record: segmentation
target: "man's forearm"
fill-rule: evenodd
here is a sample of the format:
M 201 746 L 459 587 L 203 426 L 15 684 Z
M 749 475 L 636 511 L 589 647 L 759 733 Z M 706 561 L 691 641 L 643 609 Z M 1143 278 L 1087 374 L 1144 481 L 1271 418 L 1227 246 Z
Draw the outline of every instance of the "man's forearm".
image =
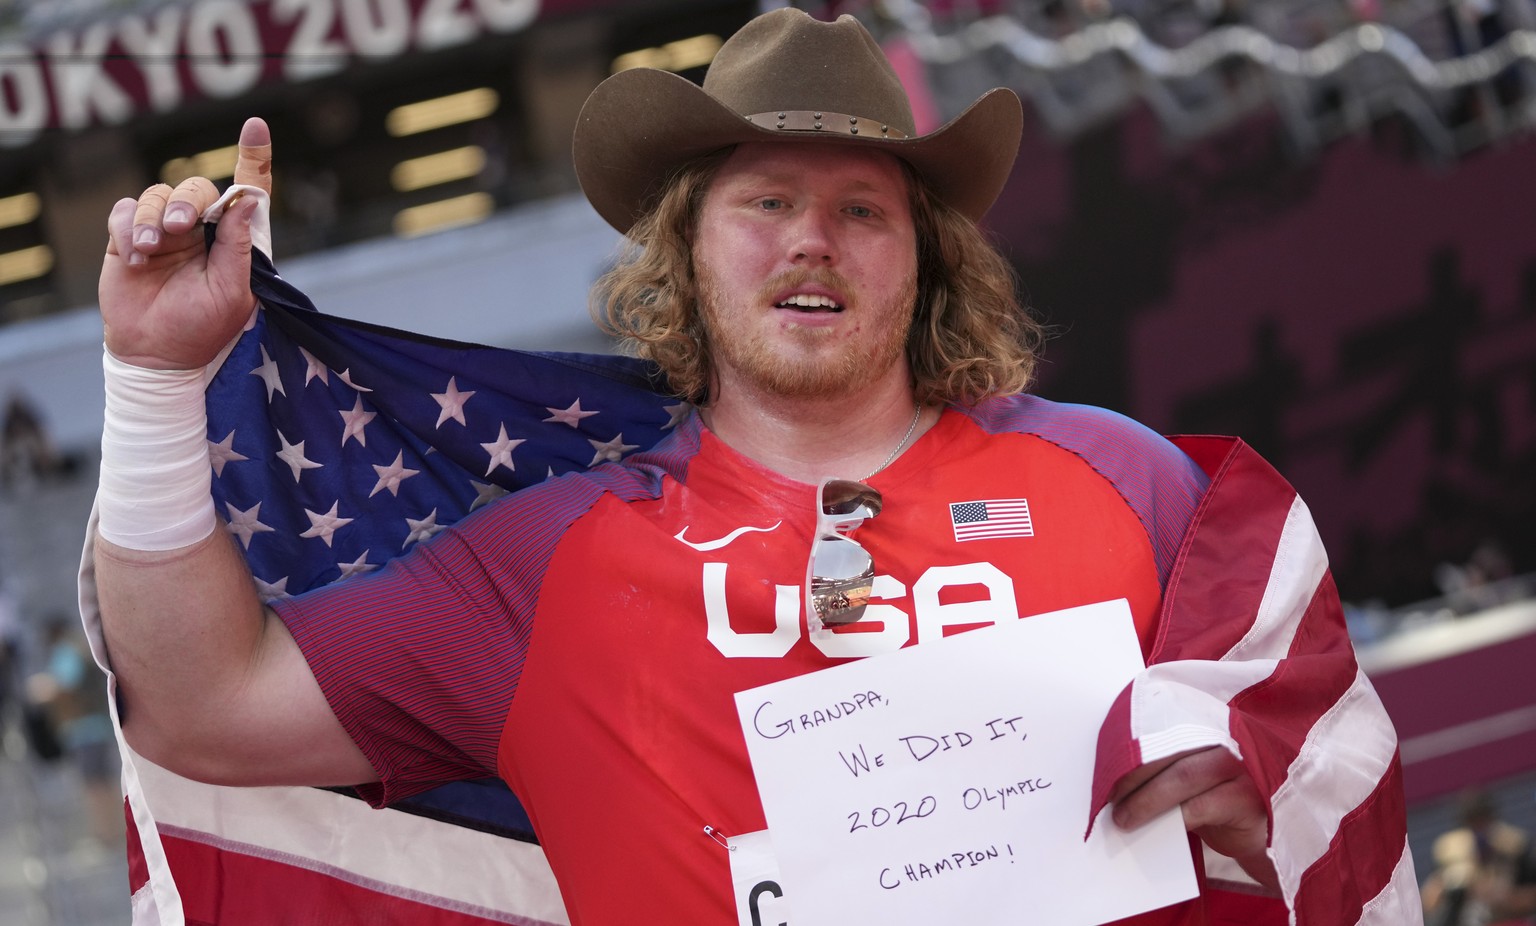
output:
M 96 543 L 96 584 L 109 654 L 126 698 L 125 728 L 139 750 L 174 754 L 216 735 L 233 690 L 238 691 L 260 644 L 264 617 L 248 568 L 215 515 L 209 492 L 211 481 L 207 452 L 202 370 L 171 371 L 140 368 L 106 353 L 103 360 L 106 395 Z

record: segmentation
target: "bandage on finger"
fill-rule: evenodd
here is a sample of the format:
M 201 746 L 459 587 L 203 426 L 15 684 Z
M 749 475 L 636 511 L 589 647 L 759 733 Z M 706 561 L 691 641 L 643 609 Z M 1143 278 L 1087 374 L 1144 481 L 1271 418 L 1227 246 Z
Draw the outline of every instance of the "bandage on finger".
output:
M 220 196 L 218 188 L 208 179 L 200 176 L 186 179 L 179 184 L 170 196 L 166 205 L 167 213 L 173 205 L 184 203 L 191 209 L 186 218 L 190 220 L 187 228 L 191 227 Z M 175 231 L 184 231 L 188 229 L 178 227 Z
M 251 119 L 246 122 L 242 129 L 233 179 L 234 183 L 259 187 L 270 194 L 273 188 L 271 175 L 273 152 L 269 130 L 264 123 L 257 119 Z
M 173 191 L 169 184 L 159 183 L 148 188 L 139 196 L 133 218 L 133 227 L 150 226 L 158 229 L 163 227 L 163 215 L 168 200 Z

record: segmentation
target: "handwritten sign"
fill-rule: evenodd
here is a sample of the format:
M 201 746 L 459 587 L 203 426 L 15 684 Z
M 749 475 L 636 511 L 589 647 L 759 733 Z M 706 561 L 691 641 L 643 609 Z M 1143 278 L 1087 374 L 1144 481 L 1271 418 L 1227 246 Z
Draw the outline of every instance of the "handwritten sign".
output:
M 1193 897 L 1197 890 L 1184 830 L 1176 810 L 1131 834 L 1118 829 L 1105 813 L 1084 842 L 1098 728 L 1112 701 L 1143 665 L 1128 606 L 1120 600 L 1029 617 L 738 693 L 737 705 L 781 874 L 785 901 L 796 926 L 878 922 L 895 926 L 951 922 L 973 924 L 1033 922 L 1064 926 L 1093 926 Z

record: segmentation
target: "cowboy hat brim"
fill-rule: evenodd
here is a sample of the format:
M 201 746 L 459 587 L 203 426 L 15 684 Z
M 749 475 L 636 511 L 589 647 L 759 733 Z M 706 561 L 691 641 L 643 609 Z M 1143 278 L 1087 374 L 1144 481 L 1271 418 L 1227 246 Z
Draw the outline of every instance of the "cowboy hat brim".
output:
M 639 67 L 610 76 L 592 92 L 580 113 L 573 139 L 573 154 L 578 181 L 595 210 L 620 233 L 627 233 L 675 169 L 695 158 L 729 146 L 758 141 L 792 141 L 876 147 L 908 162 L 931 186 L 937 197 L 973 220 L 979 220 L 996 199 L 1010 175 L 1022 133 L 1022 107 L 1015 93 L 1003 88 L 991 90 L 942 127 L 926 135 L 909 138 L 884 138 L 869 134 L 779 129 L 750 122 L 690 81 L 667 71 Z

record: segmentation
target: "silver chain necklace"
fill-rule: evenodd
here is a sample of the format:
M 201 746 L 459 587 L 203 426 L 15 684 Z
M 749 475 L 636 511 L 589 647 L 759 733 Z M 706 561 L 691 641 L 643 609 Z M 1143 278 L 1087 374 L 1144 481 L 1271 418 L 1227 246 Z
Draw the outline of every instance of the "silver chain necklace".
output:
M 922 406 L 920 402 L 914 402 L 914 415 L 909 425 L 901 439 L 882 463 L 869 473 L 861 478 L 861 482 L 868 480 L 891 464 L 905 446 L 913 434 L 921 416 Z

